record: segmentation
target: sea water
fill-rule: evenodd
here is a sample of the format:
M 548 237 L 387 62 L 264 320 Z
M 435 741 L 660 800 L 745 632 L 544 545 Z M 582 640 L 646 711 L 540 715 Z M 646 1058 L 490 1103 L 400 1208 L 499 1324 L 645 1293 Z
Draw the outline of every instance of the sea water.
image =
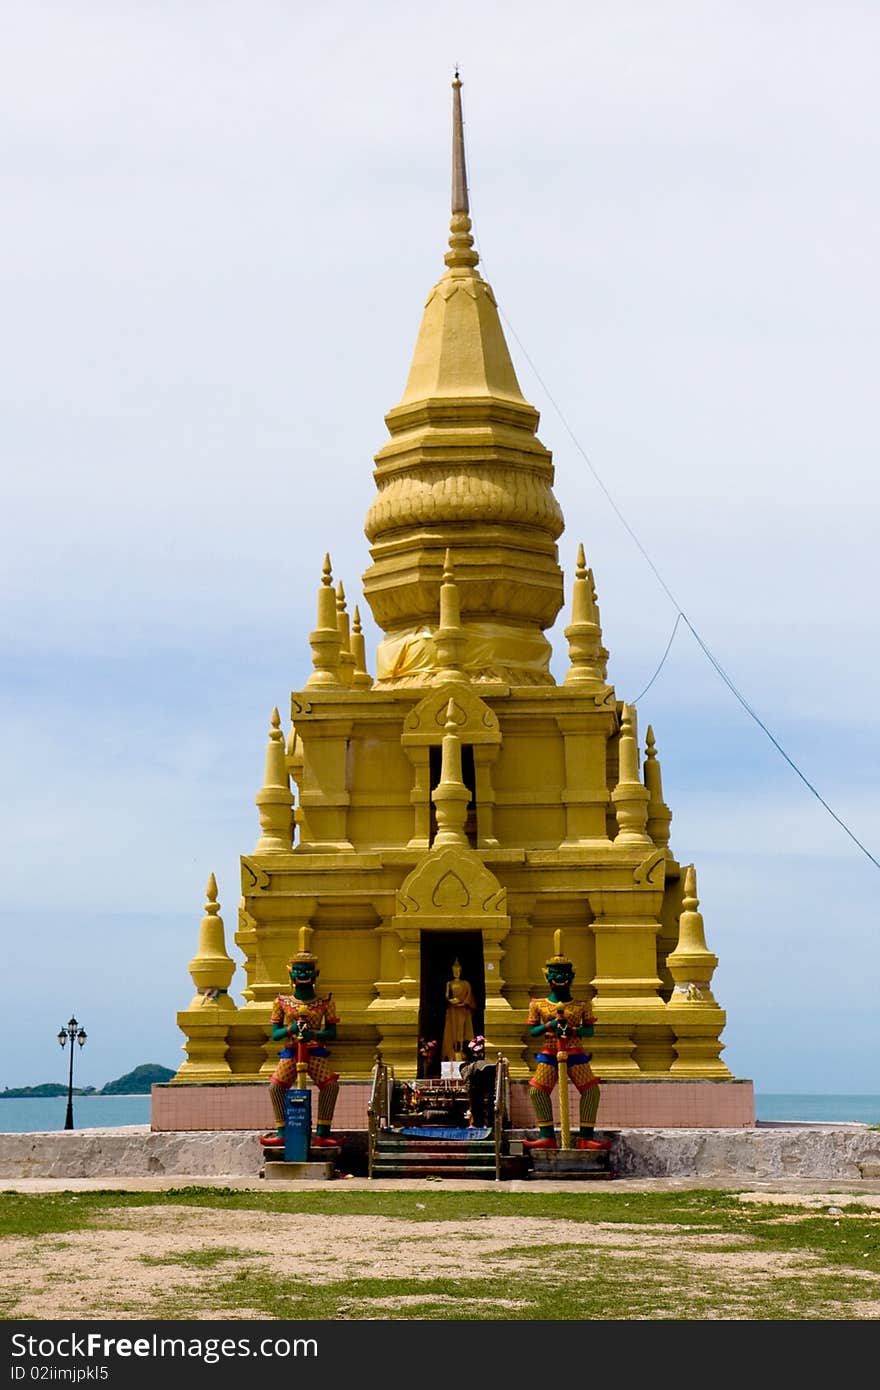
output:
M 148 1125 L 150 1121 L 150 1095 L 104 1096 L 73 1096 L 73 1129 L 116 1127 L 130 1125 Z M 28 1133 L 64 1130 L 67 1110 L 67 1095 L 56 1097 L 0 1098 L 0 1133 Z
M 763 1122 L 807 1121 L 814 1122 L 853 1122 L 880 1126 L 880 1096 L 874 1095 L 755 1094 L 756 1119 Z
M 880 1125 L 880 1095 L 757 1094 L 755 1098 L 757 1119 L 762 1122 L 849 1122 Z M 132 1096 L 82 1096 L 73 1098 L 74 1130 L 132 1125 L 148 1125 L 150 1121 L 150 1097 L 146 1095 Z M 0 1133 L 31 1133 L 63 1130 L 66 1124 L 67 1096 L 48 1098 L 0 1098 Z

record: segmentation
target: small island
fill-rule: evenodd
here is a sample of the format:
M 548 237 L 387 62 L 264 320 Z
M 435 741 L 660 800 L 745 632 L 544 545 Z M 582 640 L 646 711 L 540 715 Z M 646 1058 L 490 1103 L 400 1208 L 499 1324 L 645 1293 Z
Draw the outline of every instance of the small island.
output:
M 157 1064 L 142 1064 L 123 1076 L 108 1082 L 97 1091 L 94 1087 L 74 1088 L 73 1094 L 79 1096 L 100 1095 L 105 1096 L 118 1095 L 149 1095 L 152 1084 L 170 1081 L 175 1074 L 173 1070 Z M 43 1083 L 32 1087 L 4 1088 L 0 1093 L 0 1098 L 41 1098 L 68 1095 L 68 1086 L 56 1083 Z

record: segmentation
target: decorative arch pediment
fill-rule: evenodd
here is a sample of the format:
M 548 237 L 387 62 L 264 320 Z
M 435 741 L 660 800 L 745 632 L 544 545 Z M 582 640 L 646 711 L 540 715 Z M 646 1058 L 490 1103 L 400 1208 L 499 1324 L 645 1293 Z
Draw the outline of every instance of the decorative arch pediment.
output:
M 467 683 L 448 682 L 432 691 L 414 707 L 404 721 L 402 743 L 404 747 L 437 744 L 442 740 L 449 700 L 453 699 L 453 709 L 457 734 L 463 744 L 500 744 L 502 736 L 498 719 L 494 712 Z
M 474 918 L 506 916 L 506 890 L 486 867 L 477 854 L 465 847 L 452 846 L 427 855 L 402 884 L 397 894 L 397 916 Z

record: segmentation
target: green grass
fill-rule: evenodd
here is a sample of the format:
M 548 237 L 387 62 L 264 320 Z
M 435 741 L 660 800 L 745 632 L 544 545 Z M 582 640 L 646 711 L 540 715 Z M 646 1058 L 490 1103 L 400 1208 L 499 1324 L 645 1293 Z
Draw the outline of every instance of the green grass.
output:
M 218 1211 L 301 1214 L 307 1231 L 309 1214 L 380 1216 L 414 1223 L 406 1241 L 418 1240 L 419 1223 L 455 1222 L 454 1241 L 478 1239 L 481 1219 L 510 1218 L 509 1245 L 484 1257 L 485 1275 L 458 1279 L 426 1268 L 417 1275 L 346 1278 L 343 1248 L 340 1252 L 338 1279 L 314 1285 L 285 1270 L 269 1272 L 254 1253 L 219 1243 L 142 1261 L 170 1272 L 154 1292 L 150 1315 L 160 1319 L 197 1319 L 202 1315 L 280 1319 L 569 1320 L 649 1319 L 702 1320 L 720 1316 L 755 1320 L 846 1319 L 860 1303 L 880 1303 L 880 1212 L 840 1196 L 840 1214 L 798 1206 L 741 1202 L 735 1192 L 710 1190 L 616 1193 L 605 1188 L 553 1193 L 520 1193 L 441 1190 L 276 1192 L 193 1187 L 153 1193 L 107 1191 L 45 1195 L 0 1194 L 0 1237 L 37 1238 L 41 1248 L 63 1246 L 65 1235 L 112 1225 L 114 1213 L 138 1208 L 188 1206 Z M 516 1239 L 521 1218 L 550 1218 L 560 1229 L 560 1242 L 525 1246 Z M 593 1234 L 598 1226 L 633 1226 L 635 1246 L 647 1236 L 652 1244 L 633 1250 L 602 1251 Z M 211 1271 L 211 1280 L 174 1282 L 172 1269 Z M 751 1258 L 740 1278 L 732 1274 L 730 1258 L 746 1252 Z M 564 1222 L 583 1226 L 583 1239 L 576 1237 Z M 628 1234 L 621 1228 L 616 1239 L 625 1246 Z

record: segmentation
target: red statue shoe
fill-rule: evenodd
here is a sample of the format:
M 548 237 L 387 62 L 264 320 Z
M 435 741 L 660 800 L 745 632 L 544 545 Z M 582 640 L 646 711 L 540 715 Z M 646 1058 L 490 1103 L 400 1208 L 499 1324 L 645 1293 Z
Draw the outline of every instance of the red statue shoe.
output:
M 607 1141 L 599 1141 L 583 1138 L 578 1138 L 575 1147 L 581 1150 L 610 1150 L 612 1144 Z
M 259 1141 L 262 1146 L 269 1148 L 284 1148 L 285 1140 L 283 1135 L 272 1132 L 261 1136 Z
M 340 1148 L 339 1142 L 329 1137 L 319 1136 L 315 1135 L 310 1139 L 310 1147 L 327 1148 L 327 1147 Z
M 523 1147 L 529 1149 L 538 1149 L 555 1150 L 558 1146 L 555 1137 L 545 1137 L 534 1140 L 522 1139 Z

